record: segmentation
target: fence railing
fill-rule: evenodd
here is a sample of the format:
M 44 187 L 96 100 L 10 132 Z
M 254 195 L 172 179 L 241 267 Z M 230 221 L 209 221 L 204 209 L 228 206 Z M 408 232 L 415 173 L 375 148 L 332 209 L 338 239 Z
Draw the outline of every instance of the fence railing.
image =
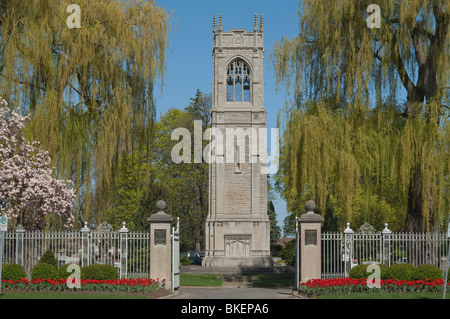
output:
M 20 225 L 13 231 L 5 232 L 4 251 L 3 259 L 5 263 L 14 263 L 23 266 L 29 278 L 33 268 L 47 250 L 52 250 L 59 266 L 70 263 L 86 266 L 93 264 L 105 264 L 112 265 L 118 269 L 120 278 L 150 277 L 150 238 L 148 232 L 129 232 L 125 225 L 118 231 L 113 230 L 110 225 L 103 223 L 95 230 L 88 229 L 87 225 L 80 231 L 53 231 L 45 232 L 35 231 L 29 232 L 24 230 Z
M 354 232 L 347 223 L 347 228 L 343 233 L 338 232 L 322 233 L 321 245 L 322 251 L 322 279 L 346 277 L 352 267 L 359 264 L 380 263 L 387 265 L 402 263 L 408 263 L 417 266 L 421 264 L 432 264 L 438 267 L 444 271 L 446 266 L 448 247 L 450 241 L 446 233 L 394 233 L 389 230 L 387 223 L 384 230 L 377 232 L 368 225 L 364 225 L 358 232 Z

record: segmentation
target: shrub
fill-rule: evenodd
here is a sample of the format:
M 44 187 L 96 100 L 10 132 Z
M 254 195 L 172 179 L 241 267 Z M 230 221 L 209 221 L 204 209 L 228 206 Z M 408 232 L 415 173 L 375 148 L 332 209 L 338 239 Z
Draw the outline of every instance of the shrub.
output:
M 349 272 L 349 277 L 353 279 L 363 279 L 368 277 L 367 269 L 368 265 L 366 264 L 359 264 L 351 269 Z
M 416 268 L 413 265 L 404 263 L 406 264 L 396 264 L 392 265 L 387 269 L 387 273 L 386 275 L 388 279 L 405 280 L 410 281 L 414 280 Z
M 118 268 L 115 267 L 111 265 L 99 265 L 103 276 L 102 280 L 114 280 L 119 278 L 119 275 Z
M 67 269 L 71 264 L 65 264 L 61 266 L 57 269 L 57 279 L 67 279 L 70 275 L 74 273 L 74 271 L 68 272 Z
M 4 280 L 12 280 L 15 282 L 18 280 L 23 280 L 21 279 L 26 278 L 26 273 L 23 267 L 17 264 L 6 263 L 2 263 L 2 270 L 1 279 Z
M 180 258 L 180 264 L 183 265 L 191 265 L 192 263 L 192 262 L 188 257 L 184 256 Z
M 369 277 L 375 271 L 368 272 L 367 269 L 370 264 L 361 264 L 352 268 L 349 272 L 349 277 L 353 279 L 365 279 Z M 380 269 L 380 279 L 385 280 L 383 279 L 388 279 L 387 274 L 388 266 L 387 266 L 383 264 L 376 264 Z
M 57 261 L 53 252 L 54 251 L 48 250 L 47 250 L 39 260 L 39 263 L 43 263 L 50 264 L 56 267 L 58 267 Z
M 285 244 L 285 247 L 281 250 L 279 255 L 282 260 L 288 265 L 292 266 L 295 265 L 295 254 L 296 244 L 296 240 L 291 240 Z
M 81 279 L 85 279 L 90 280 L 96 279 L 100 280 L 102 276 L 102 273 L 100 268 L 98 266 L 100 265 L 94 264 L 93 265 L 81 267 Z
M 387 274 L 388 276 L 388 268 L 389 268 L 388 266 L 383 264 L 379 264 L 380 267 L 381 277 L 380 279 L 384 280 L 388 279 Z
M 427 278 L 432 281 L 436 279 L 443 279 L 443 274 L 441 270 L 441 269 L 434 265 L 428 264 L 423 264 L 416 267 L 414 276 L 414 280 L 426 280 Z
M 38 263 L 31 271 L 31 277 L 33 280 L 37 280 L 38 278 L 43 279 L 57 279 L 58 274 L 57 273 L 57 269 L 54 265 L 43 263 Z
M 111 265 L 93 264 L 94 265 L 86 266 L 81 268 L 81 279 L 86 279 L 91 280 L 95 279 L 100 280 L 105 280 L 118 279 L 118 269 Z

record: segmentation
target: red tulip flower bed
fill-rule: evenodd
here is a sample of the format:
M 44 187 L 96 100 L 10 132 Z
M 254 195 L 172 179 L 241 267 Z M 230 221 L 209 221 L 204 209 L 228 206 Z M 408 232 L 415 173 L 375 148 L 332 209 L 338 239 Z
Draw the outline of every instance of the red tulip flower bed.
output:
M 422 292 L 442 292 L 445 281 L 443 279 L 410 281 L 390 279 L 391 280 L 380 280 L 379 284 L 379 288 L 375 287 L 370 288 L 367 283 L 367 279 L 337 278 L 335 279 L 313 279 L 300 284 L 299 292 L 314 295 L 332 294 L 355 293 L 365 292 L 366 293 L 374 293 L 378 292 L 391 293 Z M 373 280 L 373 286 L 375 283 Z
M 160 287 L 160 281 L 146 278 L 111 280 L 90 280 L 80 279 L 80 288 L 68 288 L 67 279 L 53 280 L 55 279 L 45 279 L 29 280 L 25 278 L 15 282 L 12 280 L 2 280 L 1 289 L 13 289 L 37 291 L 87 291 L 110 292 L 121 292 L 144 293 L 152 292 L 158 290 Z M 165 284 L 165 278 L 161 283 L 161 287 L 164 288 Z M 74 278 L 73 284 L 75 284 L 75 280 Z

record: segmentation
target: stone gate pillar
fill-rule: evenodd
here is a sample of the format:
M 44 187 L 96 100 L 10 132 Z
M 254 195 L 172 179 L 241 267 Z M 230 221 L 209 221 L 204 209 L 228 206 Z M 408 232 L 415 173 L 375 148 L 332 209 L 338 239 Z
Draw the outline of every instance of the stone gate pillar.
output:
M 313 212 L 316 206 L 314 201 L 309 200 L 305 206 L 307 213 L 302 215 L 298 220 L 300 227 L 300 272 L 301 276 L 300 281 L 305 282 L 311 279 L 321 279 L 321 224 L 325 218 Z
M 172 255 L 171 244 L 171 224 L 174 218 L 163 211 L 167 208 L 167 204 L 163 201 L 158 201 L 156 207 L 159 212 L 149 217 L 148 220 L 150 223 L 150 276 L 153 280 L 159 278 L 160 284 L 164 278 L 166 281 L 165 289 L 171 289 L 171 259 Z

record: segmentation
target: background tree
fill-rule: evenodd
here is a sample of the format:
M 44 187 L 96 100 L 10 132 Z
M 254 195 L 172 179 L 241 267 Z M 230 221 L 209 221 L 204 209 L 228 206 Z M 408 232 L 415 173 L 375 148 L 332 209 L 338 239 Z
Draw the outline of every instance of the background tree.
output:
M 294 89 L 294 106 L 286 112 L 286 128 L 278 184 L 282 188 L 292 211 L 308 198 L 315 198 L 319 209 L 324 215 L 327 199 L 331 200 L 342 225 L 350 219 L 354 210 L 366 216 L 378 206 L 383 206 L 397 228 L 409 231 L 427 231 L 437 229 L 444 219 L 449 206 L 448 185 L 450 133 L 448 124 L 449 36 L 449 0 L 424 1 L 420 0 L 398 1 L 383 0 L 377 2 L 381 9 L 381 28 L 368 28 L 366 24 L 368 0 L 326 2 L 303 0 L 299 6 L 300 26 L 299 35 L 291 40 L 284 38 L 275 45 L 271 54 L 278 82 Z M 404 91 L 406 95 L 406 103 L 400 102 Z
M 110 224 L 116 229 L 121 228 L 123 222 L 125 222 L 128 229 L 132 231 L 135 230 L 136 224 L 136 216 L 140 207 L 140 201 L 143 194 L 146 183 L 146 174 L 147 166 L 137 161 L 141 158 L 136 152 L 132 154 L 121 154 L 120 157 L 117 170 L 117 174 L 114 185 L 111 186 L 111 196 L 108 202 L 108 207 L 105 216 L 109 224 Z
M 143 188 L 142 193 L 139 199 L 138 208 L 135 216 L 133 219 L 135 226 L 136 231 L 149 231 L 149 224 L 147 220 L 151 215 L 157 213 L 156 204 L 159 200 L 167 200 L 169 197 L 169 190 L 165 187 L 161 181 L 155 181 L 155 173 L 152 172 L 149 179 Z
M 267 212 L 269 217 L 270 223 L 270 242 L 273 243 L 278 240 L 281 236 L 281 230 L 279 226 L 277 225 L 276 214 L 275 208 L 273 204 L 273 201 L 268 201 L 268 207 Z
M 37 142 L 27 142 L 23 134 L 26 123 L 28 117 L 23 117 L 9 107 L 5 100 L 0 100 L 0 213 L 13 219 L 14 224 L 21 224 L 27 230 L 43 230 L 47 225 L 51 216 L 60 227 L 71 227 L 74 221 L 72 211 L 75 194 L 71 181 L 57 180 L 52 177 L 51 161 L 47 152 L 43 150 Z
M 167 198 L 163 198 L 168 204 L 167 212 L 174 216 L 180 218 L 180 239 L 183 250 L 204 250 L 205 223 L 208 211 L 208 191 L 209 168 L 208 163 L 202 160 L 200 164 L 194 161 L 194 120 L 201 124 L 201 137 L 209 125 L 209 110 L 211 106 L 211 95 L 197 91 L 195 98 L 191 98 L 191 102 L 184 110 L 170 109 L 165 113 L 155 125 L 154 159 L 153 164 L 155 175 L 155 181 L 159 183 L 168 191 Z M 172 148 L 180 142 L 172 139 L 172 132 L 178 128 L 188 129 L 191 148 L 187 150 L 191 160 L 187 162 L 175 163 L 172 157 Z M 201 139 L 202 151 L 209 141 Z
M 152 125 L 154 113 L 153 92 L 155 82 L 163 80 L 169 16 L 165 10 L 157 6 L 154 1 L 84 0 L 76 1 L 81 9 L 81 28 L 67 28 L 66 21 L 69 15 L 66 10 L 71 1 L 27 0 L 10 1 L 0 0 L 0 90 L 12 105 L 21 106 L 23 114 L 30 114 L 30 121 L 26 134 L 29 139 L 40 141 L 53 160 L 58 178 L 74 180 L 77 194 L 74 213 L 78 227 L 82 227 L 84 221 L 99 223 L 105 216 L 101 216 L 107 209 L 112 190 L 119 172 L 120 154 L 133 154 L 142 157 L 137 163 L 150 162 L 152 140 Z

